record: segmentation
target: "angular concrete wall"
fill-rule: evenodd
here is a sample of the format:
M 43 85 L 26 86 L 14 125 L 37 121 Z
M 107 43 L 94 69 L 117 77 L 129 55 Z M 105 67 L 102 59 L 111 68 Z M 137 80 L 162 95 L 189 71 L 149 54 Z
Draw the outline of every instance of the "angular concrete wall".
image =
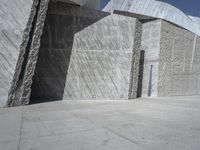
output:
M 150 96 L 155 97 L 157 96 L 158 82 L 159 63 L 160 46 L 161 30 L 161 20 L 153 20 L 155 21 L 150 21 L 142 24 L 142 44 L 141 49 L 145 51 L 144 60 L 144 65 L 142 91 L 142 97 L 145 97 Z
M 79 99 L 128 99 L 129 97 L 136 98 L 139 64 L 139 57 L 141 38 L 141 24 L 134 18 L 122 16 L 114 14 L 112 15 L 88 9 L 62 4 L 51 6 L 50 5 L 45 26 L 35 74 L 32 87 L 32 102 L 43 99 L 44 100 Z
M 0 0 L 0 8 L 1 6 L 0 15 L 0 23 L 1 21 L 0 30 L 0 107 L 5 106 L 8 98 L 8 94 L 11 84 L 15 70 L 16 64 L 18 59 L 20 48 L 20 46 L 22 42 L 24 31 L 26 29 L 30 14 L 33 3 L 33 0 Z
M 140 30 L 141 26 L 136 19 L 129 17 L 122 16 L 114 14 L 104 18 L 97 22 L 89 26 L 75 34 L 74 39 L 74 43 L 72 48 L 72 52 L 64 94 L 64 99 L 123 99 L 136 98 L 137 86 L 137 82 L 139 63 L 140 40 L 141 32 Z
M 186 30 L 174 25 L 164 21 L 162 21 L 161 37 L 160 58 L 159 73 L 158 96 L 168 96 L 199 95 L 200 93 L 200 37 Z
M 41 41 L 41 46 L 39 52 L 35 75 L 33 79 L 31 98 L 36 101 L 39 100 L 47 101 L 52 100 L 59 100 L 63 99 L 63 97 L 68 68 L 71 55 L 72 47 L 74 39 L 74 34 L 96 22 L 110 14 L 104 13 L 90 9 L 88 9 L 73 5 L 70 5 L 66 3 L 50 3 L 44 28 L 43 35 Z
M 40 46 L 40 42 L 41 36 L 43 32 L 43 27 L 49 2 L 49 0 L 34 0 L 32 5 L 31 10 L 30 16 L 28 20 L 27 26 L 24 33 L 22 43 L 20 47 L 20 52 L 16 67 L 15 72 L 13 79 L 11 88 L 8 95 L 8 100 L 7 105 L 9 106 L 13 106 L 29 104 L 29 99 L 31 91 L 32 78 L 34 74 L 37 60 L 38 53 Z

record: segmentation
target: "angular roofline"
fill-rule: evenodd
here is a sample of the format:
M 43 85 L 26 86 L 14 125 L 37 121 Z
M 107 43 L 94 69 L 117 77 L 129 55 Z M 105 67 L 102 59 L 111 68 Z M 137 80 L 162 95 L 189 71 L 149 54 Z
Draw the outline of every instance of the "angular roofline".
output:
M 200 24 L 196 23 L 198 22 L 193 20 L 197 20 L 187 15 L 182 11 L 174 6 L 169 4 L 165 2 L 154 0 L 110 0 L 110 1 L 105 7 L 103 10 L 104 11 L 113 13 L 113 11 L 123 11 L 131 13 L 138 14 L 155 18 L 162 19 L 177 25 L 198 35 L 199 37 L 200 35 Z

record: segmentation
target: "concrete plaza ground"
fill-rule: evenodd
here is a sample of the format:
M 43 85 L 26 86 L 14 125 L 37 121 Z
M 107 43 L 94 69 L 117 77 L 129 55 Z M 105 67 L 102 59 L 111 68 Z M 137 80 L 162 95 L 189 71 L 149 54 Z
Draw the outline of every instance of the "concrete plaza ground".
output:
M 21 107 L 9 108 L 0 108 L 0 150 L 200 150 L 200 97 L 177 97 L 175 98 L 159 98 L 141 99 L 129 101 L 62 101 L 47 103 L 33 105 Z

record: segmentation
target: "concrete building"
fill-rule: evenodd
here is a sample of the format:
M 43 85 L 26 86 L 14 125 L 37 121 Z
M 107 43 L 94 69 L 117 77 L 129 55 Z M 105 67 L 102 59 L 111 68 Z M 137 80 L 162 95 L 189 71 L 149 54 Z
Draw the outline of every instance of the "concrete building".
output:
M 111 0 L 108 4 L 104 9 L 104 11 L 112 12 L 114 13 L 131 16 L 136 18 L 143 23 L 142 26 L 142 48 L 145 52 L 144 67 L 142 87 L 142 96 L 155 96 L 153 97 L 162 96 L 200 95 L 200 91 L 199 70 L 200 64 L 198 56 L 200 51 L 200 39 L 199 35 L 200 31 L 200 25 L 199 18 L 197 17 L 188 16 L 178 9 L 171 5 L 167 3 L 159 1 L 153 0 Z
M 99 0 L 19 0 L 12 0 L 8 2 L 0 0 L 2 9 L 0 17 L 2 24 L 0 32 L 1 53 L 0 58 L 1 65 L 0 70 L 0 106 L 14 106 L 40 102 L 59 100 L 110 99 L 132 99 L 142 96 L 161 96 L 200 95 L 200 76 L 199 72 L 200 66 L 200 29 L 199 18 L 188 16 L 176 8 L 166 3 L 153 0 L 111 0 L 103 11 L 98 10 L 100 4 Z

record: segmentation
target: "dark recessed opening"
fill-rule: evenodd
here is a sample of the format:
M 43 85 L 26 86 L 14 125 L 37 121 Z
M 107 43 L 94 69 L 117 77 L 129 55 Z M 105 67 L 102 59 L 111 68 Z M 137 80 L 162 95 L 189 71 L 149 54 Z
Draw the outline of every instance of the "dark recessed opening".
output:
M 137 96 L 138 98 L 142 96 L 142 88 L 143 78 L 144 66 L 145 52 L 143 49 L 140 53 L 140 62 L 139 66 L 140 64 L 139 71 L 138 86 L 137 92 Z
M 150 72 L 149 82 L 148 91 L 148 96 L 150 97 L 152 94 L 152 79 L 153 69 L 153 65 L 151 65 Z

